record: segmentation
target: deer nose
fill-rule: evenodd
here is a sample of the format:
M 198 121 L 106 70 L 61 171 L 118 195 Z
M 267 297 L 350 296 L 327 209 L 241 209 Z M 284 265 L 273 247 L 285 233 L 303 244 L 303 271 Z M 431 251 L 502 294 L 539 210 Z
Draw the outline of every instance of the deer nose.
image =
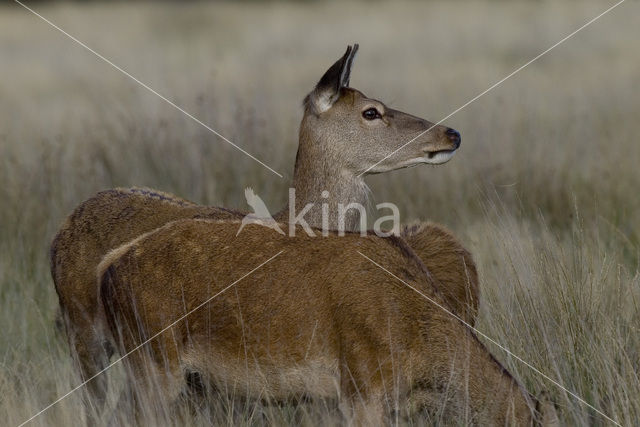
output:
M 450 128 L 448 128 L 445 133 L 448 137 L 454 144 L 456 149 L 460 146 L 461 142 L 461 136 L 459 132 L 454 129 Z

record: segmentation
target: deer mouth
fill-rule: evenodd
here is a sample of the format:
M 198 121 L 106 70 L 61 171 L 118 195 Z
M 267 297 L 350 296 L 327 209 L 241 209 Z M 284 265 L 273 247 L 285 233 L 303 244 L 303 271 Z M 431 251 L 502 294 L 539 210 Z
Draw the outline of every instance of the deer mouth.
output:
M 445 163 L 450 160 L 453 156 L 456 150 L 439 150 L 435 151 L 427 152 L 427 157 L 424 159 L 426 163 L 433 164 L 440 164 Z
M 437 151 L 429 152 L 428 154 L 428 158 L 431 159 L 435 158 L 436 156 L 441 155 L 451 154 L 455 151 L 453 150 L 439 150 Z

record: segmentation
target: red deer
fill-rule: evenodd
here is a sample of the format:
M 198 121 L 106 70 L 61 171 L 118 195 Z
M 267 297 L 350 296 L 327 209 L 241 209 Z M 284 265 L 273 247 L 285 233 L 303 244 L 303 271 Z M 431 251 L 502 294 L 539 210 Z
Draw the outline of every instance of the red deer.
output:
M 364 181 L 360 174 L 369 166 L 434 125 L 430 122 L 387 107 L 381 102 L 367 97 L 358 90 L 348 87 L 352 61 L 357 50 L 356 46 L 348 48 L 344 56 L 330 67 L 304 102 L 305 111 L 300 128 L 298 151 L 295 164 L 293 187 L 296 191 L 295 208 L 297 213 L 308 203 L 316 203 L 304 216 L 310 226 L 322 228 L 321 203 L 328 203 L 330 209 L 329 228 L 338 229 L 337 207 L 339 203 L 365 203 L 367 195 Z M 104 190 L 80 204 L 66 220 L 54 239 L 50 251 L 51 271 L 73 355 L 77 360 L 82 377 L 86 379 L 102 369 L 110 358 L 110 348 L 106 345 L 104 320 L 97 315 L 97 291 L 95 285 L 95 268 L 107 252 L 143 234 L 174 220 L 185 218 L 241 219 L 244 213 L 218 207 L 201 206 L 170 194 L 148 189 L 131 188 Z M 425 224 L 405 228 L 402 235 L 410 245 L 414 245 L 426 265 L 439 275 L 444 270 L 446 274 L 435 277 L 443 293 L 463 318 L 472 323 L 477 312 L 478 300 L 477 272 L 470 255 L 451 234 L 441 227 Z M 450 159 L 460 144 L 459 133 L 444 126 L 437 126 L 372 169 L 367 173 L 380 173 L 421 163 L 443 163 Z M 345 219 L 346 228 L 353 231 L 359 222 L 359 211 L 349 210 Z M 88 385 L 90 394 L 100 398 L 104 382 L 99 378 Z M 288 207 L 275 217 L 286 222 Z M 329 199 L 321 197 L 322 191 L 329 191 Z

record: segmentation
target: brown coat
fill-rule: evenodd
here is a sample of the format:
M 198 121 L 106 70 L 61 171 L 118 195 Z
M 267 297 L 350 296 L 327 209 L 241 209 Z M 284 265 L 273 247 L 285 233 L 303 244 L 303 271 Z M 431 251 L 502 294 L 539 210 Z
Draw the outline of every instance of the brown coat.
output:
M 355 202 L 366 205 L 367 195 L 364 174 L 382 172 L 422 163 L 440 164 L 451 158 L 460 144 L 460 135 L 453 130 L 387 107 L 382 102 L 367 97 L 359 91 L 347 87 L 352 63 L 357 50 L 356 46 L 348 48 L 344 55 L 330 67 L 306 99 L 294 172 L 295 208 L 298 213 L 309 201 L 316 204 L 305 217 L 310 226 L 321 227 L 321 205 L 326 202 L 330 208 L 329 228 L 338 229 L 337 205 Z M 73 355 L 77 358 L 82 377 L 88 378 L 103 368 L 110 355 L 104 346 L 103 319 L 95 316 L 97 300 L 94 278 L 96 265 L 108 251 L 170 221 L 185 218 L 207 218 L 224 219 L 241 218 L 241 213 L 222 208 L 199 206 L 175 196 L 153 190 L 132 188 L 103 191 L 81 204 L 63 224 L 51 247 L 51 270 Z M 438 241 L 447 241 L 452 247 L 437 251 L 427 248 L 425 263 L 439 273 L 446 271 L 437 281 L 445 288 L 444 295 L 467 321 L 473 322 L 477 311 L 477 277 L 469 255 L 450 234 L 437 227 L 426 225 L 414 233 L 404 235 L 421 247 L 427 247 L 432 233 Z M 357 226 L 359 218 L 358 210 L 350 210 L 345 221 L 348 231 Z M 103 380 L 97 379 L 88 385 L 92 396 L 102 398 Z M 369 121 L 362 112 L 373 108 L 380 113 L 380 117 Z M 416 137 L 415 141 L 389 158 L 384 156 Z M 285 209 L 276 219 L 284 220 L 289 209 Z M 327 199 L 322 196 L 325 190 L 331 195 Z M 375 164 L 375 169 L 364 171 Z
M 311 238 L 300 232 L 294 239 L 257 225 L 248 225 L 237 238 L 238 221 L 183 220 L 170 223 L 111 252 L 97 268 L 110 329 L 123 355 L 211 297 L 218 296 L 149 343 L 148 350 L 134 352 L 125 359 L 138 386 L 155 377 L 161 384 L 162 396 L 173 401 L 184 385 L 184 369 L 197 370 L 217 385 L 233 386 L 253 396 L 280 398 L 299 393 L 340 398 L 356 411 L 352 414 L 358 423 L 381 421 L 387 400 L 410 398 L 412 406 L 429 409 L 439 408 L 445 400 L 452 414 L 468 411 L 479 425 L 531 425 L 534 413 L 533 400 L 495 359 L 466 326 L 360 255 L 359 251 L 440 304 L 453 310 L 434 285 L 427 268 L 401 238 L 352 235 Z M 282 250 L 282 254 L 244 278 L 239 279 Z
M 192 218 L 227 219 L 241 219 L 244 213 L 221 208 L 198 205 L 175 196 L 154 190 L 139 188 L 117 188 L 100 192 L 84 202 L 68 217 L 53 241 L 51 248 L 51 271 L 72 351 L 79 365 L 82 376 L 86 379 L 102 369 L 107 363 L 110 353 L 104 333 L 104 319 L 96 316 L 98 298 L 95 283 L 95 268 L 109 251 L 141 235 L 175 220 Z M 420 224 L 401 229 L 402 236 L 415 250 L 434 277 L 435 282 L 452 308 L 469 323 L 474 324 L 478 306 L 478 280 L 475 266 L 468 251 L 443 227 L 432 224 Z M 89 392 L 98 399 L 103 398 L 104 379 L 98 378 L 88 384 Z

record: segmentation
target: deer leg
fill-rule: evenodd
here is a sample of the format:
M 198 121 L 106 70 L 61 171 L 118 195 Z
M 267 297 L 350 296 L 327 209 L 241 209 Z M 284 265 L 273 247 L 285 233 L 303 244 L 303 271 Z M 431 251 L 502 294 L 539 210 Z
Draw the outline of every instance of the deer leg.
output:
M 381 426 L 385 425 L 385 413 L 383 399 L 382 397 L 369 397 L 365 400 L 357 400 L 353 405 L 353 410 L 351 424 L 356 427 L 373 426 Z
M 135 419 L 139 425 L 150 424 L 165 424 L 173 418 L 177 403 L 186 384 L 185 376 L 179 362 L 178 351 L 174 343 L 168 344 L 161 337 L 128 355 L 124 361 L 127 375 L 127 382 L 112 416 L 112 420 L 119 418 L 129 424 Z M 128 345 L 124 348 L 135 348 Z
M 394 379 L 393 367 L 389 357 L 383 364 L 376 360 L 365 361 L 353 354 L 353 357 L 346 357 L 341 365 L 340 379 L 341 385 L 340 394 L 340 408 L 349 425 L 356 426 L 382 426 L 386 424 L 387 415 L 386 404 L 392 400 L 391 398 L 396 395 L 398 384 Z
M 86 382 L 84 398 L 85 407 L 97 416 L 103 409 L 106 397 L 107 384 L 105 375 L 96 375 L 104 369 L 108 362 L 110 355 L 107 351 L 100 333 L 92 326 L 92 320 L 87 318 L 83 315 L 79 320 L 77 315 L 74 319 L 63 311 L 64 324 L 72 358 L 80 374 L 81 381 Z

